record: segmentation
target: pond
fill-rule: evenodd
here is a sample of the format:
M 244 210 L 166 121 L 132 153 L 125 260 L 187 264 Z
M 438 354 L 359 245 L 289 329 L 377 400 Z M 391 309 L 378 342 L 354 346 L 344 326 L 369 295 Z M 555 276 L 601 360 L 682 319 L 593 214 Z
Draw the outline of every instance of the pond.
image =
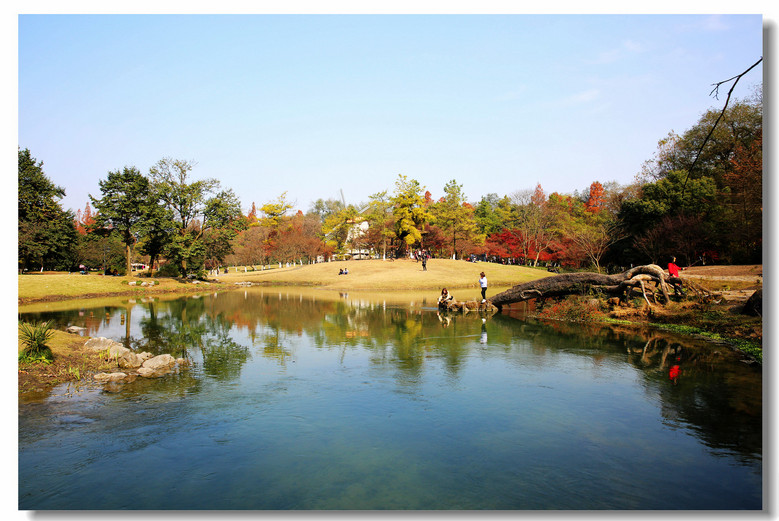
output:
M 46 399 L 19 403 L 19 506 L 20 510 L 120 509 L 167 510 L 407 509 L 422 510 L 762 509 L 762 368 L 745 363 L 727 347 L 651 330 L 538 322 L 510 309 L 494 316 L 438 314 L 432 295 L 351 293 L 254 287 L 205 295 L 160 299 L 62 303 L 19 314 L 20 319 L 86 327 L 89 336 L 107 336 L 137 350 L 189 358 L 193 366 L 176 374 L 111 386 L 60 386 Z

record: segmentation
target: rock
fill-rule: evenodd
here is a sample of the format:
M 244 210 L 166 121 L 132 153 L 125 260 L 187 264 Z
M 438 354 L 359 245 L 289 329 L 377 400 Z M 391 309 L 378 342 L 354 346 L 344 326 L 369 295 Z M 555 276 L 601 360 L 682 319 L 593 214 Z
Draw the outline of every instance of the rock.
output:
M 110 339 L 103 337 L 98 337 L 89 339 L 85 342 L 84 347 L 89 350 L 94 352 L 98 352 L 108 350 L 115 345 L 123 347 L 120 343 Z
M 144 367 L 137 368 L 138 375 L 146 378 L 159 377 L 164 375 L 166 373 L 163 371 L 157 371 L 153 369 Z
M 149 359 L 143 362 L 142 367 L 144 368 L 151 369 L 156 371 L 160 370 L 167 369 L 175 365 L 175 359 L 171 355 L 167 354 L 163 354 Z
M 132 286 L 136 286 L 137 282 L 135 281 L 131 281 L 127 283 L 129 284 L 127 285 Z
M 145 360 L 135 353 L 128 350 L 128 352 L 118 358 L 118 364 L 120 368 L 138 368 L 142 365 Z
M 119 343 L 115 342 L 114 344 L 110 346 L 109 351 L 109 358 L 121 358 L 132 352 L 130 350 Z
M 141 361 L 145 361 L 155 356 L 148 352 L 140 352 L 142 353 L 138 353 L 138 356 L 143 360 Z
M 86 331 L 86 328 L 78 326 L 70 326 L 65 330 L 69 333 L 81 334 L 82 333 Z
M 127 374 L 123 372 L 114 372 L 112 373 L 98 373 L 94 375 L 94 379 L 99 382 L 113 382 L 120 381 L 124 380 L 127 376 Z
M 748 299 L 740 313 L 753 316 L 762 316 L 762 288 L 754 292 Z

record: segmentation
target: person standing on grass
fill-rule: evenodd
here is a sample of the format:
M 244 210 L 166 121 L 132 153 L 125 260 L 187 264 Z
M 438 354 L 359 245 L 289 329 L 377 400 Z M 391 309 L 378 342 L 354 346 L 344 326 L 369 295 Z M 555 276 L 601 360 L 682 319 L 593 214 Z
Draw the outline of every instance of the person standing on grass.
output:
M 486 276 L 484 272 L 481 272 L 480 275 L 479 283 L 481 288 L 482 302 L 486 302 L 486 292 L 488 283 L 487 280 Z

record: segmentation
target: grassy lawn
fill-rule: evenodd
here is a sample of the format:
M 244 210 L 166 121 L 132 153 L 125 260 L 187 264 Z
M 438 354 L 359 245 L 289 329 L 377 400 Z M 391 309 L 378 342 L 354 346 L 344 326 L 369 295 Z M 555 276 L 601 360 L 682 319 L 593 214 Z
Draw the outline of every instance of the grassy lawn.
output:
M 489 263 L 473 263 L 459 260 L 443 259 L 430 259 L 427 263 L 427 270 L 423 271 L 422 264 L 412 260 L 403 259 L 392 261 L 372 260 L 344 261 L 251 272 L 245 272 L 240 268 L 218 276 L 219 281 L 231 283 L 243 281 L 271 284 L 315 285 L 323 288 L 353 290 L 365 289 L 394 290 L 404 290 L 454 288 L 477 288 L 480 271 L 485 271 L 491 287 L 511 286 L 550 275 L 545 270 Z M 339 275 L 339 269 L 348 268 L 349 275 Z
M 178 291 L 188 286 L 176 280 L 164 278 L 154 279 L 155 287 L 130 286 L 127 282 L 134 281 L 138 284 L 151 279 L 134 277 L 116 277 L 93 274 L 85 275 L 61 273 L 63 274 L 27 274 L 18 276 L 18 298 L 22 301 L 32 301 L 50 298 L 74 298 L 96 296 L 119 295 L 142 295 L 150 293 L 173 292 Z
M 243 268 L 231 268 L 229 272 L 210 278 L 212 284 L 216 283 L 223 287 L 234 287 L 236 282 L 251 282 L 265 284 L 312 286 L 329 289 L 350 290 L 435 290 L 439 293 L 441 288 L 477 288 L 480 271 L 485 271 L 491 287 L 506 287 L 547 276 L 547 272 L 541 269 L 485 263 L 475 263 L 445 259 L 432 259 L 428 261 L 427 271 L 423 271 L 421 263 L 405 259 L 393 261 L 369 260 L 335 262 L 244 272 Z M 138 296 L 196 290 L 203 291 L 204 286 L 189 284 L 167 278 L 154 278 L 156 284 L 153 288 L 127 285 L 130 280 L 139 283 L 151 279 L 135 277 L 110 277 L 93 274 L 88 275 L 70 274 L 27 274 L 18 276 L 18 297 L 20 303 L 59 299 L 119 295 L 134 295 Z M 341 268 L 348 268 L 349 274 L 345 276 L 337 274 Z

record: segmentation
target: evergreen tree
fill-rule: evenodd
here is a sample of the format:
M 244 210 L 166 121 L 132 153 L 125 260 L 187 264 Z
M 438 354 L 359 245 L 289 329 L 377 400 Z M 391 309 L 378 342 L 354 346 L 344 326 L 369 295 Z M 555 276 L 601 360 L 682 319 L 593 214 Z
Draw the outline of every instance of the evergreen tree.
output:
M 132 271 L 131 265 L 134 245 L 139 239 L 144 229 L 144 223 L 149 217 L 157 203 L 151 195 L 149 180 L 145 177 L 134 167 L 124 167 L 121 171 L 117 170 L 109 173 L 106 180 L 98 181 L 102 196 L 99 200 L 90 195 L 90 199 L 99 213 L 96 219 L 96 224 L 105 228 L 110 228 L 119 234 L 125 247 L 126 266 L 126 274 L 130 275 Z
M 19 269 L 70 269 L 76 261 L 76 247 L 78 239 L 74 224 L 75 216 L 72 212 L 63 210 L 59 201 L 65 194 L 65 189 L 56 185 L 44 174 L 42 162 L 36 162 L 28 149 L 18 150 L 18 259 Z

